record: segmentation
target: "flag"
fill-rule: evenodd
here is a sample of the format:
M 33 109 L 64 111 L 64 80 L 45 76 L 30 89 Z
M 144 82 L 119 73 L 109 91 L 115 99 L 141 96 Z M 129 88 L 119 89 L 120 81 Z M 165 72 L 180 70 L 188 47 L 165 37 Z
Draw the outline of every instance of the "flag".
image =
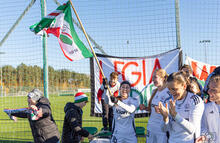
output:
M 70 2 L 67 2 L 67 3 L 60 6 L 54 11 L 46 16 L 39 22 L 31 26 L 30 25 L 30 30 L 34 32 L 38 35 L 42 35 L 44 30 L 47 34 L 52 34 L 58 38 L 58 41 L 63 52 L 66 58 L 67 58 L 71 61 L 76 60 L 78 60 L 91 57 L 93 56 L 91 52 L 87 49 L 83 43 L 79 38 L 74 28 L 72 20 L 71 8 L 70 7 Z

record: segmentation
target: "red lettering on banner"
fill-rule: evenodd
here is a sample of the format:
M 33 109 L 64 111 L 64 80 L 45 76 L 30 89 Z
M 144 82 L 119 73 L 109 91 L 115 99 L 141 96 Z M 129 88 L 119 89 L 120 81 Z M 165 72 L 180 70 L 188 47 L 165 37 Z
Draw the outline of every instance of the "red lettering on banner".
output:
M 134 87 L 135 86 L 140 82 L 141 78 L 141 72 L 132 72 L 132 75 L 137 75 L 138 77 L 137 81 L 133 83 L 131 83 L 131 86 Z
M 133 65 L 137 67 L 139 66 L 137 62 L 133 61 L 134 62 L 129 62 L 125 64 L 124 62 L 118 61 L 114 61 L 114 68 L 115 72 L 117 72 L 122 75 L 122 80 L 126 80 L 125 73 L 126 70 L 128 66 Z M 134 86 L 135 86 L 140 83 L 141 79 L 141 75 L 142 73 L 140 72 L 138 72 L 134 71 L 136 72 L 131 72 L 132 75 L 136 75 L 138 76 L 137 80 L 133 83 L 131 83 L 132 88 Z M 146 68 L 145 61 L 146 60 L 142 60 L 143 70 L 142 70 L 143 72 L 143 84 L 146 85 L 146 71 L 145 66 Z M 122 71 L 120 71 L 122 72 L 118 71 L 118 66 L 120 63 L 123 67 L 122 66 Z
M 117 68 L 118 64 L 122 64 L 123 66 L 124 62 L 118 61 L 114 61 L 114 68 L 115 72 L 118 72 L 116 73 L 121 74 L 118 70 Z
M 159 64 L 159 59 L 157 58 L 156 57 L 153 69 L 149 82 L 150 84 L 152 82 L 153 74 L 156 69 L 161 69 L 160 62 Z
M 142 60 L 142 62 L 143 68 L 142 66 L 143 70 L 143 85 L 146 86 L 146 73 L 145 64 L 145 60 Z
M 195 77 L 199 79 L 199 74 L 197 72 L 197 62 L 191 61 L 191 63 L 193 74 Z
M 99 76 L 100 84 L 104 83 L 103 82 L 103 77 L 101 71 L 99 69 Z M 102 66 L 102 61 L 101 60 L 99 61 L 101 68 L 102 69 L 103 69 Z
M 126 68 L 130 65 L 136 65 L 134 66 L 138 67 L 138 64 L 135 62 L 129 62 L 127 63 L 126 63 L 122 69 L 122 80 L 125 80 L 125 72 Z
M 136 62 L 129 62 L 127 63 L 126 63 L 122 69 L 122 79 L 125 80 L 126 80 L 125 77 L 125 72 L 126 68 L 130 65 L 136 65 L 134 66 L 138 67 L 138 63 Z M 138 78 L 136 82 L 132 83 L 131 82 L 131 86 L 135 86 L 140 82 L 141 78 L 141 72 L 131 72 L 132 75 L 138 75 Z
M 208 75 L 208 74 L 207 70 L 206 65 L 204 65 L 202 71 L 200 78 L 200 80 L 206 81 L 205 80 L 207 79 Z
M 215 70 L 216 66 L 211 66 L 210 69 L 210 73 L 211 73 Z

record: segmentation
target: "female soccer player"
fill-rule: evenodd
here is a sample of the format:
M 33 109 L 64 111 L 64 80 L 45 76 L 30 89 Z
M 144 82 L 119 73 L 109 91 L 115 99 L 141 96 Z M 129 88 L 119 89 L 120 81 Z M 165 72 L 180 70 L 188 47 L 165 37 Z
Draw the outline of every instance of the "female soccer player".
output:
M 161 102 L 159 102 L 159 110 L 162 116 L 163 116 L 164 124 L 162 127 L 164 131 L 169 131 L 170 136 L 169 137 L 169 143 L 193 143 L 196 138 L 200 136 L 201 120 L 204 109 L 204 104 L 202 100 L 199 96 L 187 91 L 187 87 L 189 84 L 184 72 L 175 72 L 170 75 L 167 80 L 167 85 L 169 90 L 172 95 L 172 99 L 170 99 L 169 104 L 169 109 L 168 111 L 168 106 L 167 103 L 165 108 Z
M 150 118 L 149 118 L 147 126 L 147 131 L 146 142 L 149 143 L 167 143 L 167 133 L 163 131 L 162 132 L 161 126 L 163 123 L 163 117 L 159 114 L 157 112 L 158 103 L 161 101 L 161 102 L 165 103 L 165 101 L 171 99 L 171 95 L 168 94 L 169 91 L 168 90 L 166 87 L 166 81 L 168 76 L 165 70 L 163 69 L 158 69 L 157 71 L 156 69 L 153 75 L 153 82 L 156 87 L 157 87 L 153 92 L 149 101 L 149 103 L 148 107 L 146 107 L 142 104 L 140 105 L 140 109 L 142 110 L 146 110 L 150 112 L 151 112 Z
M 106 98 L 107 96 L 106 102 L 111 106 L 113 106 L 113 115 L 112 134 L 111 143 L 137 143 L 137 139 L 135 131 L 134 118 L 136 108 L 140 105 L 137 104 L 139 103 L 137 99 L 129 96 L 130 95 L 131 87 L 130 83 L 127 81 L 123 81 L 120 85 L 120 95 L 118 95 L 122 98 L 119 100 L 115 97 L 108 94 L 107 94 Z
M 189 80 L 190 84 L 189 87 L 189 91 L 195 94 L 200 96 L 201 98 L 201 93 L 202 89 L 200 89 L 200 85 L 196 78 L 194 77 L 190 77 Z
M 197 138 L 197 139 L 196 143 L 201 143 L 208 142 L 219 143 L 220 141 L 220 101 L 220 75 L 218 74 L 214 74 L 210 77 L 209 82 L 207 87 L 207 91 L 209 95 L 210 102 L 206 104 L 204 112 L 202 119 L 202 133 L 201 137 Z

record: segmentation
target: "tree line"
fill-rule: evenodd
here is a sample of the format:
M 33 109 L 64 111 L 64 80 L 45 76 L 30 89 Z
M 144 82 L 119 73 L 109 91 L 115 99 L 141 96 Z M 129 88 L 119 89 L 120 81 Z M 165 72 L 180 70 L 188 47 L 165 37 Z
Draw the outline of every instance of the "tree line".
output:
M 42 88 L 43 86 L 43 69 L 40 67 L 36 65 L 32 66 L 28 66 L 22 63 L 15 68 L 11 65 L 7 65 L 2 67 L 2 84 L 3 88 L 8 89 L 8 93 L 13 88 L 21 88 L 16 90 L 20 91 L 25 90 L 24 87 L 35 88 Z M 48 66 L 48 82 L 49 90 L 69 90 L 79 88 L 89 88 L 90 86 L 90 76 L 85 74 L 79 73 L 65 69 L 57 70 L 50 66 Z

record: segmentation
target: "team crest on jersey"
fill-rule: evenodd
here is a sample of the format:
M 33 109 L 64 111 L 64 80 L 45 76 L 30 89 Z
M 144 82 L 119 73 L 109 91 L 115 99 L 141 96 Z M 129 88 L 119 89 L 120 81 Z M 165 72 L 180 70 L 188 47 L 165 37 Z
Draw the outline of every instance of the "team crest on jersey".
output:
M 209 113 L 213 114 L 215 112 L 213 110 L 210 112 Z
M 188 104 L 185 104 L 184 109 L 185 107 L 185 112 L 189 112 L 190 106 L 190 104 L 186 103 Z
M 186 103 L 184 107 L 186 108 L 184 109 L 189 109 L 190 107 L 191 106 L 187 103 L 187 105 Z
M 217 137 L 216 132 L 205 132 L 207 133 L 202 133 L 202 135 L 206 136 L 207 139 L 206 140 L 210 143 L 216 143 L 216 139 Z

